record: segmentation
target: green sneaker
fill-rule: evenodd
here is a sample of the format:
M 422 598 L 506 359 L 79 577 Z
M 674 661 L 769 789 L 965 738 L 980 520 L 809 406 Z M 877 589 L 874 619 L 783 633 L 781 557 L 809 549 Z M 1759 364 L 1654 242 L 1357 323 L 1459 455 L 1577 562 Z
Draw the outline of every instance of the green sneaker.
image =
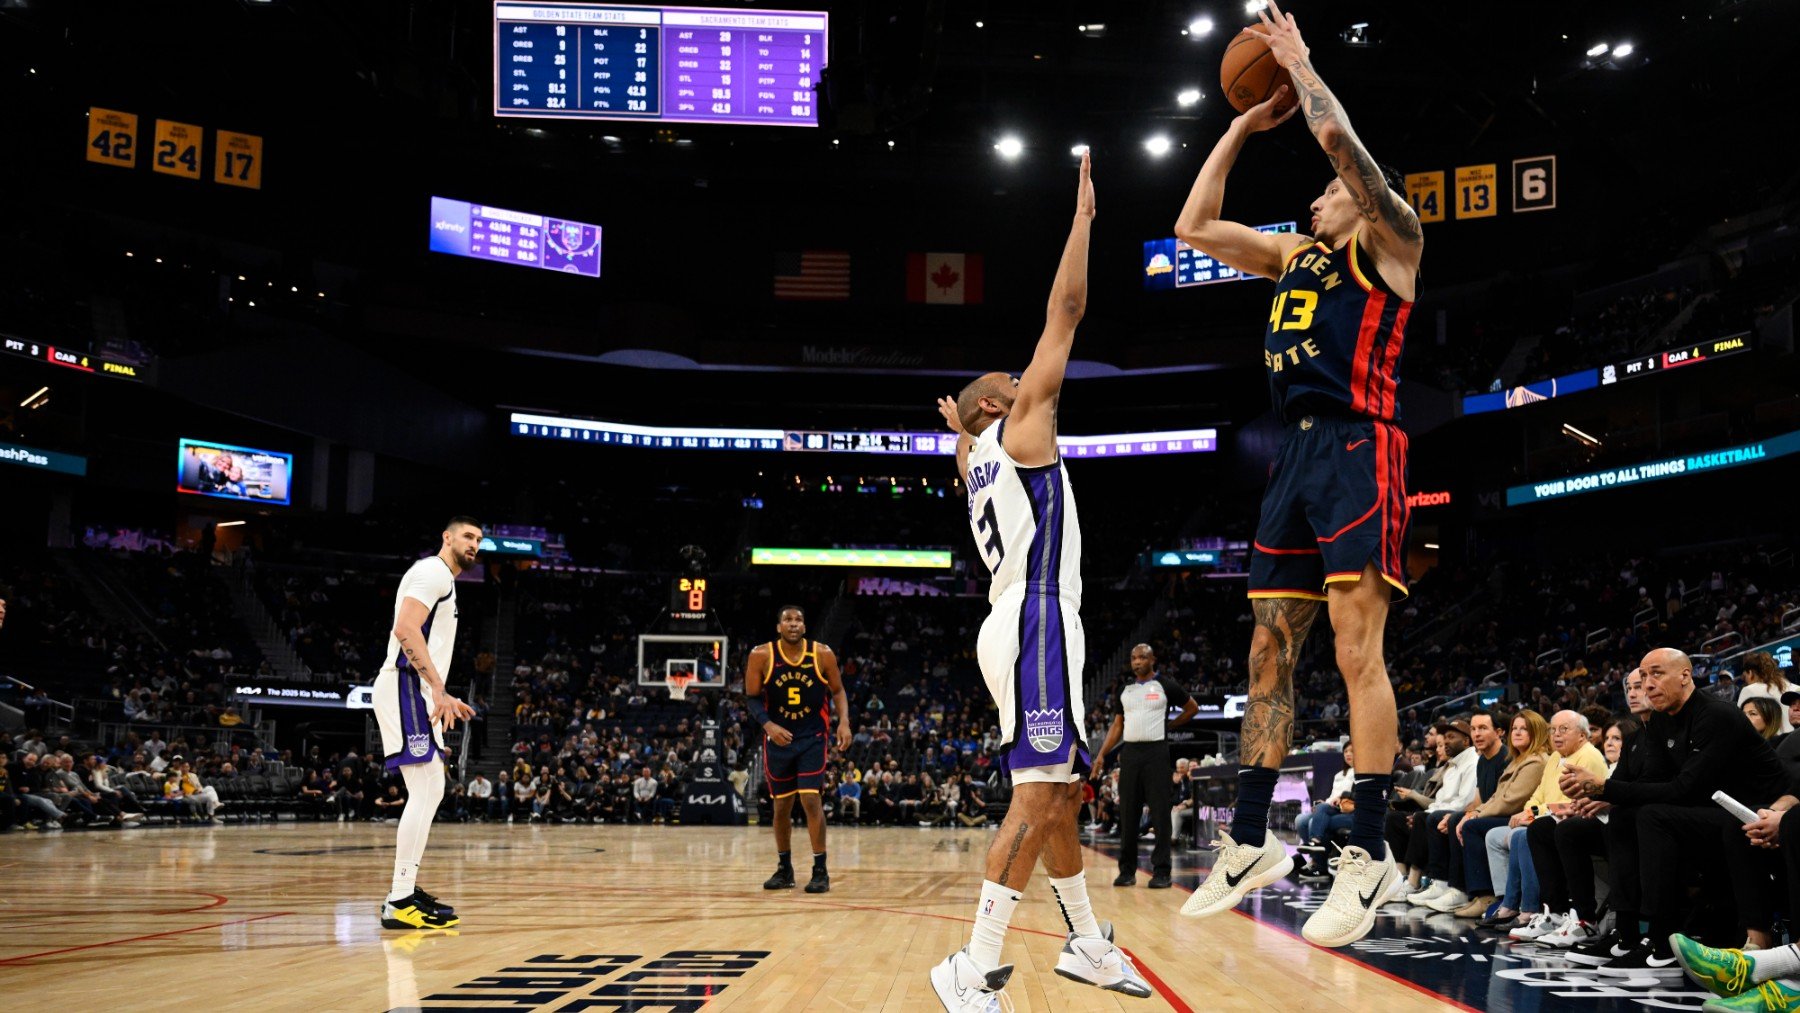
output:
M 1703 1013 L 1785 1013 L 1800 1009 L 1800 992 L 1777 981 L 1769 981 L 1759 985 L 1753 990 L 1731 998 L 1719 998 L 1708 1000 L 1702 1008 Z
M 1670 935 L 1670 945 L 1688 978 L 1696 984 L 1721 997 L 1733 997 L 1742 994 L 1752 987 L 1749 977 L 1753 964 L 1743 951 L 1736 949 L 1719 949 L 1703 945 L 1680 933 Z

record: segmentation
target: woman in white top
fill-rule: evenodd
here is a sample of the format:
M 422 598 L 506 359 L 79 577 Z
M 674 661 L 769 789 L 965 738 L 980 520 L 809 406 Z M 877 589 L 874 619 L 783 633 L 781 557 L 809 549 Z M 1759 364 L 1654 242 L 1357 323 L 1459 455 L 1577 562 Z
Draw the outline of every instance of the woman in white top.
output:
M 1343 751 L 1344 768 L 1334 777 L 1330 792 L 1324 800 L 1317 802 L 1310 812 L 1302 814 L 1296 821 L 1296 830 L 1300 844 L 1327 840 L 1334 829 L 1349 827 L 1353 819 L 1348 801 L 1352 793 L 1355 776 L 1353 746 L 1346 744 Z
M 1767 697 L 1776 704 L 1780 717 L 1779 733 L 1787 733 L 1794 730 L 1786 707 L 1780 703 L 1780 697 L 1792 687 L 1782 675 L 1770 653 L 1759 651 L 1745 655 L 1742 664 L 1742 676 L 1745 683 L 1737 698 L 1736 704 L 1741 710 L 1746 700 L 1756 697 Z

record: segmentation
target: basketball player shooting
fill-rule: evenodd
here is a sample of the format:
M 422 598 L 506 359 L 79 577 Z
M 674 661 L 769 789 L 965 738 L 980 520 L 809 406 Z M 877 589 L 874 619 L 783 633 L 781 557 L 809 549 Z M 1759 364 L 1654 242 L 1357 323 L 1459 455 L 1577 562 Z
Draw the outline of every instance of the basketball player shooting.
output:
M 1235 119 L 1205 162 L 1175 227 L 1181 239 L 1234 268 L 1278 282 L 1266 332 L 1264 356 L 1273 405 L 1285 429 L 1262 506 L 1248 580 L 1254 618 L 1249 697 L 1242 726 L 1239 799 L 1210 875 L 1181 911 L 1199 918 L 1231 909 L 1251 890 L 1280 880 L 1293 862 L 1266 824 L 1280 765 L 1291 746 L 1295 665 L 1321 603 L 1326 603 L 1336 642 L 1336 661 L 1349 691 L 1351 738 L 1355 746 L 1354 825 L 1330 896 L 1302 929 L 1306 939 L 1321 946 L 1341 947 L 1364 937 L 1397 878 L 1382 835 L 1397 741 L 1395 697 L 1384 665 L 1383 634 L 1392 589 L 1405 594 L 1404 549 L 1409 517 L 1405 493 L 1407 438 L 1397 425 L 1397 368 L 1423 248 L 1419 220 L 1399 193 L 1401 178 L 1375 162 L 1313 66 L 1296 22 L 1271 1 L 1254 30 L 1292 80 L 1299 104 L 1277 114 L 1287 86 Z M 1219 218 L 1226 176 L 1246 138 L 1284 123 L 1298 109 L 1337 174 L 1311 206 L 1311 236 L 1269 235 Z
M 969 519 L 979 552 L 991 572 L 990 613 L 979 632 L 977 650 L 984 681 L 999 710 L 1005 743 L 1002 756 L 1013 785 L 1010 806 L 986 859 L 986 873 L 970 942 L 930 971 L 932 986 L 946 1010 L 999 1011 L 1013 966 L 1000 963 L 1005 933 L 1032 870 L 1041 856 L 1070 932 L 1055 969 L 1056 974 L 1137 998 L 1152 992 L 1130 959 L 1112 943 L 1112 926 L 1096 922 L 1087 893 L 1077 821 L 1089 759 L 1081 723 L 1086 713 L 1080 688 L 1085 641 L 1080 620 L 1080 533 L 1076 506 L 1055 442 L 1057 405 L 1077 324 L 1086 310 L 1088 241 L 1095 207 L 1089 155 L 1083 154 L 1073 223 L 1049 298 L 1046 324 L 1029 367 L 1017 381 L 1004 373 L 987 373 L 938 405 L 949 427 L 959 434 L 956 458 L 968 492 Z
M 442 929 L 460 923 L 452 908 L 415 885 L 432 822 L 446 787 L 443 732 L 474 716 L 473 708 L 448 693 L 446 682 L 453 654 L 458 617 L 454 579 L 477 560 L 483 529 L 471 517 L 457 516 L 446 525 L 438 552 L 411 565 L 396 592 L 395 616 L 384 667 L 375 679 L 373 700 L 389 772 L 399 770 L 409 793 L 398 826 L 397 850 L 391 888 L 381 908 L 381 926 L 386 929 Z
M 831 890 L 827 862 L 827 831 L 820 792 L 826 763 L 829 720 L 825 704 L 827 693 L 837 717 L 836 744 L 839 751 L 847 749 L 852 738 L 847 699 L 835 654 L 828 645 L 807 639 L 804 611 L 797 606 L 784 606 L 778 614 L 777 640 L 753 649 L 746 664 L 745 695 L 749 712 L 765 729 L 764 768 L 772 799 L 774 835 L 778 852 L 778 870 L 763 884 L 766 890 L 790 889 L 796 884 L 791 859 L 791 812 L 796 796 L 802 801 L 813 857 L 813 867 L 806 893 L 823 893 Z

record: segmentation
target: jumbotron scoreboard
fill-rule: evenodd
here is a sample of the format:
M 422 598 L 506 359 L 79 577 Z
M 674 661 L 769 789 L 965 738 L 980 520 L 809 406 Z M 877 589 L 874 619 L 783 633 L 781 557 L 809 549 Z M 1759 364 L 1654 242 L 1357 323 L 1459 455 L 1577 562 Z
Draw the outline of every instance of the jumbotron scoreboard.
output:
M 826 64 L 829 17 L 825 12 L 558 3 L 543 4 L 500 2 L 495 4 L 495 115 L 507 117 L 817 126 L 817 83 Z

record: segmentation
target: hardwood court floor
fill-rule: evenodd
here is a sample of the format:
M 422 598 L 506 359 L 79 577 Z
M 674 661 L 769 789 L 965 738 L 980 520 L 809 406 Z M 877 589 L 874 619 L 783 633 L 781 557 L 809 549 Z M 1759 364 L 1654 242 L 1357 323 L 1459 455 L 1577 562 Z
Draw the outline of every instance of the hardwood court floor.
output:
M 0 839 L 0 994 L 50 1009 L 460 1010 L 927 1011 L 938 1009 L 926 978 L 929 968 L 965 942 L 991 830 L 864 829 L 831 831 L 833 891 L 819 896 L 759 888 L 774 865 L 768 828 L 437 825 L 421 873 L 421 885 L 456 905 L 464 921 L 453 934 L 411 935 L 380 930 L 375 909 L 391 875 L 394 825 L 303 823 L 58 834 L 12 834 Z M 1116 996 L 1053 975 L 1063 936 L 1062 920 L 1039 870 L 1016 915 L 1004 956 L 1018 966 L 1009 991 L 1019 1011 L 1204 1010 L 1442 1010 L 1433 998 L 1239 914 L 1197 922 L 1176 915 L 1185 892 L 1114 889 L 1112 862 L 1090 849 L 1089 893 L 1159 992 L 1148 1001 Z

